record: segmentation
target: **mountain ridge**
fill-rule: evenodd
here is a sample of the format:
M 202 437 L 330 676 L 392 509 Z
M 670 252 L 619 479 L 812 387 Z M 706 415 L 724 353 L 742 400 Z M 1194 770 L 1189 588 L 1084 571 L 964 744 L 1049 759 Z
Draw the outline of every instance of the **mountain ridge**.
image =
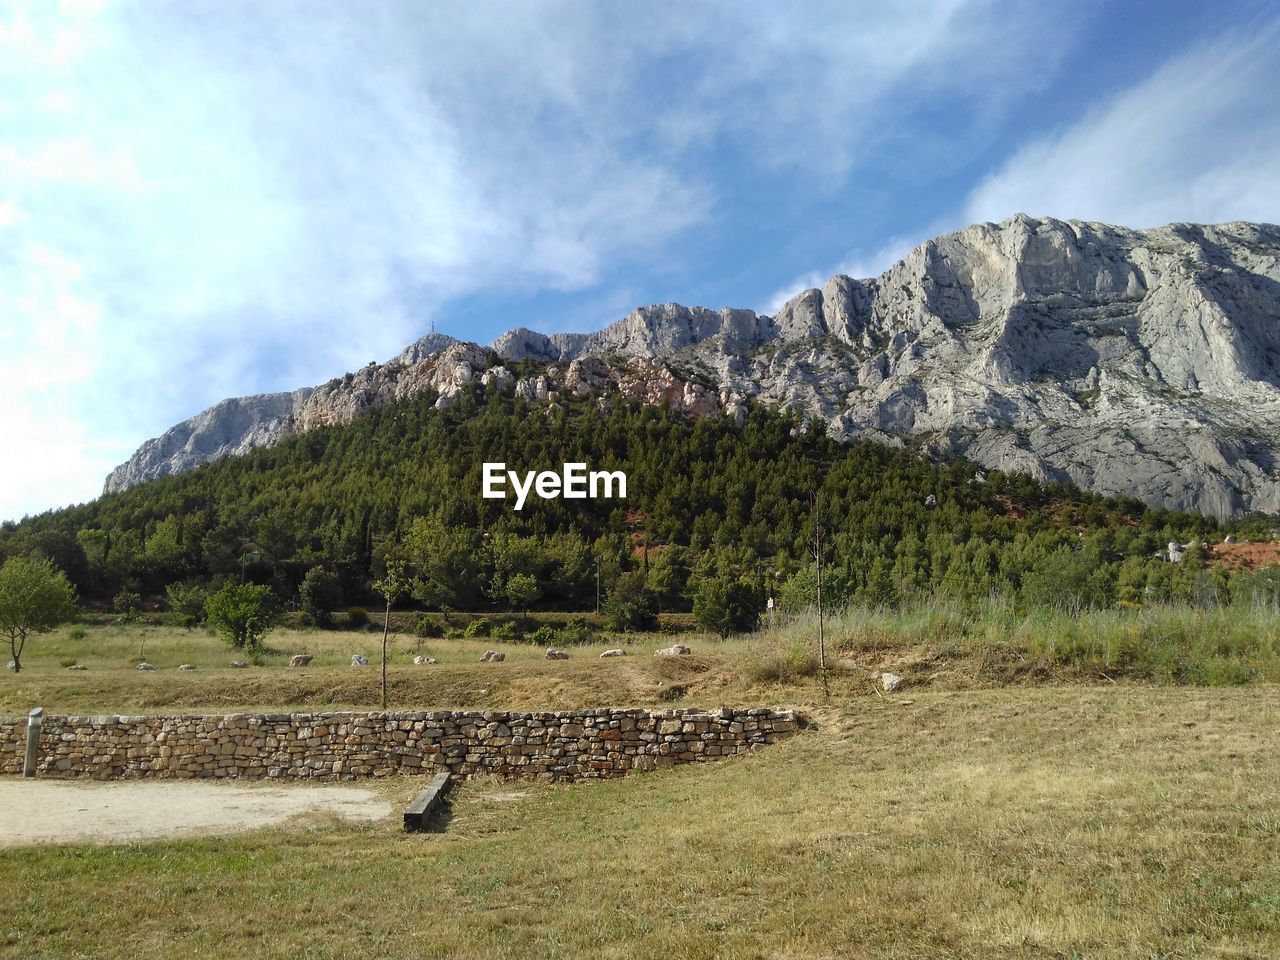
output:
M 837 276 L 790 299 L 773 317 L 744 309 L 656 305 L 639 308 L 597 332 L 545 335 L 517 326 L 486 347 L 430 333 L 384 364 L 373 364 L 313 388 L 223 401 L 148 442 L 106 479 L 106 493 L 323 425 L 349 422 L 367 409 L 431 388 L 444 405 L 474 383 L 553 403 L 559 395 L 622 394 L 694 415 L 740 414 L 748 397 L 821 419 L 839 440 L 866 437 L 896 445 L 911 441 L 936 456 L 964 456 L 986 467 L 1027 472 L 1041 480 L 1064 480 L 1101 493 L 1135 496 L 1154 506 L 1196 510 L 1222 518 L 1253 510 L 1280 512 L 1280 229 L 1267 223 L 1177 224 L 1146 230 L 1018 215 L 997 224 L 978 224 L 926 241 L 875 279 Z M 543 365 L 534 375 L 516 376 L 510 365 Z

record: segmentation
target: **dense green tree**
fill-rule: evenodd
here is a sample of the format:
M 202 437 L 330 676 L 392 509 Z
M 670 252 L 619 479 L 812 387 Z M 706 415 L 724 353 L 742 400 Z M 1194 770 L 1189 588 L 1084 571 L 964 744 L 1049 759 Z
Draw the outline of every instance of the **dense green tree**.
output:
M 168 585 L 166 595 L 170 609 L 181 617 L 185 626 L 190 629 L 204 620 L 206 616 L 205 607 L 208 597 L 208 592 L 198 584 L 187 582 L 179 582 Z
M 618 575 L 610 589 L 608 599 L 604 606 L 603 613 L 606 626 L 611 630 L 627 632 L 655 629 L 658 625 L 656 600 L 647 588 L 643 571 L 633 570 Z
M 49 560 L 43 557 L 17 556 L 6 560 L 0 570 L 0 632 L 9 642 L 12 667 L 15 673 L 21 671 L 21 657 L 31 634 L 48 632 L 75 615 L 75 592 L 66 575 Z
M 339 581 L 335 575 L 321 566 L 313 566 L 305 573 L 299 588 L 300 605 L 306 617 L 318 626 L 327 627 L 331 625 L 333 612 L 340 604 L 342 599 Z
M 253 584 L 240 584 L 229 582 L 207 599 L 206 614 L 209 622 L 233 648 L 244 651 L 256 658 L 260 653 L 266 634 L 279 618 L 279 605 L 275 595 L 269 586 Z

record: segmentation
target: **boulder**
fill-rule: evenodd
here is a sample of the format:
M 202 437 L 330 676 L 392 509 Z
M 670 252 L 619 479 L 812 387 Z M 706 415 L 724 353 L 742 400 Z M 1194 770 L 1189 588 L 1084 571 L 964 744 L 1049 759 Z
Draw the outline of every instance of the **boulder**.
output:
M 234 660 L 230 662 L 229 666 L 233 668 L 242 669 L 246 668 L 247 664 L 243 661 L 239 660 Z M 291 659 L 291 666 L 293 665 Z
M 365 657 L 358 654 L 351 655 L 351 665 L 354 667 L 361 667 L 368 666 L 369 660 Z
M 292 655 L 289 662 L 289 667 L 306 667 L 313 659 L 313 655 L 305 654 Z
M 501 662 L 505 660 L 505 653 L 497 651 L 487 650 L 481 658 L 481 662 Z
M 548 648 L 546 651 L 545 656 L 547 660 L 565 660 L 569 659 L 569 654 L 565 651 L 553 648 Z
M 681 644 L 674 644 L 673 646 L 657 650 L 654 655 L 664 657 L 690 655 L 692 651 L 689 647 Z
M 885 672 L 879 677 L 881 685 L 885 692 L 893 692 L 901 688 L 905 681 L 904 677 L 891 673 Z
M 154 671 L 157 669 L 155 665 L 147 662 L 141 662 L 137 664 L 135 669 L 141 671 Z
M 437 664 L 438 660 L 435 658 L 418 655 L 413 658 L 413 663 L 416 665 L 428 665 Z
M 197 669 L 196 665 L 188 663 L 180 664 L 177 669 L 183 671 L 193 671 Z
M 623 657 L 627 655 L 625 650 L 621 649 L 611 649 L 605 651 L 600 654 L 601 658 Z
M 78 663 L 70 665 L 65 669 L 75 671 L 82 671 L 88 669 L 83 665 Z

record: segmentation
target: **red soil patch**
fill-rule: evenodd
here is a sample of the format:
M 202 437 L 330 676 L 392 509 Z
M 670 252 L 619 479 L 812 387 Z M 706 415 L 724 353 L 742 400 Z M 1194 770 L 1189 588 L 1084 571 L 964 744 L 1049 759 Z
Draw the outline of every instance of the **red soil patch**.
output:
M 1268 565 L 1280 563 L 1280 543 L 1274 542 L 1265 543 L 1237 543 L 1233 544 L 1221 543 L 1212 545 L 1209 549 L 1210 560 L 1215 564 L 1238 570 L 1255 570 Z

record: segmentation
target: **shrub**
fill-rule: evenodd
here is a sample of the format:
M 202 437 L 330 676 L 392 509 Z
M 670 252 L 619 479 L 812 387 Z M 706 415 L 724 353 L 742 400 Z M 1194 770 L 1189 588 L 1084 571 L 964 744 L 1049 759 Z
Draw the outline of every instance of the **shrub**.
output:
M 773 682 L 786 683 L 816 674 L 819 666 L 815 652 L 810 646 L 797 643 L 790 643 L 781 648 L 775 647 L 761 652 L 758 657 L 747 669 L 751 679 L 758 682 Z
M 587 623 L 581 620 L 573 620 L 558 632 L 561 645 L 583 645 L 592 643 L 597 640 L 597 636 Z
M 208 592 L 195 583 L 172 583 L 166 589 L 166 595 L 170 607 L 188 629 L 193 628 L 205 619 L 205 604 L 208 598 Z
M 468 638 L 475 637 L 488 637 L 492 628 L 492 623 L 487 617 L 479 617 L 468 623 L 463 632 L 463 636 Z
M 413 631 L 416 636 L 422 638 L 438 638 L 444 636 L 444 628 L 428 615 L 424 614 L 418 617 L 414 625 Z
M 508 621 L 497 625 L 490 631 L 490 637 L 495 640 L 507 643 L 513 643 L 520 642 L 523 637 L 516 623 Z
M 61 667 L 68 668 L 77 664 L 78 662 L 77 658 L 71 657 L 73 658 L 64 658 L 59 661 Z
M 141 611 L 141 599 L 139 594 L 126 589 L 119 592 L 113 600 L 113 609 L 121 615 L 121 619 L 126 622 L 133 622 L 137 620 Z
M 370 618 L 367 609 L 360 607 L 351 607 L 346 612 L 346 621 L 348 626 L 353 629 L 358 629 L 370 623 Z
M 560 632 L 547 625 L 543 625 L 534 631 L 529 638 L 531 643 L 537 646 L 550 647 L 557 646 L 561 639 Z
M 74 641 L 79 641 L 85 639 L 87 635 L 87 631 L 81 627 L 75 627 L 68 632 L 68 639 Z

